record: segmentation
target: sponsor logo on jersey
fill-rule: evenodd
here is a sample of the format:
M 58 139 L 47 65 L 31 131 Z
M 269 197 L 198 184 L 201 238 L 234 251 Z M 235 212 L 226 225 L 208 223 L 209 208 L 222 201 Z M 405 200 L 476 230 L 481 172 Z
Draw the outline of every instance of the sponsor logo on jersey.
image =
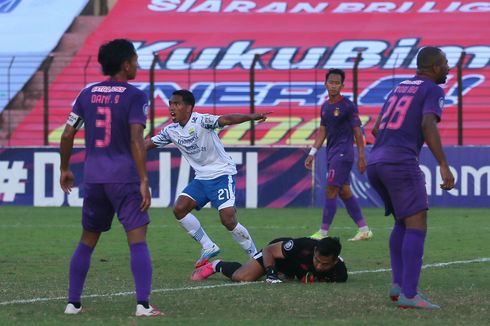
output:
M 96 92 L 109 93 L 114 92 L 119 93 L 123 93 L 126 89 L 126 87 L 118 86 L 94 86 L 91 91 L 92 93 Z
M 287 241 L 284 245 L 284 250 L 288 251 L 292 250 L 292 249 L 294 245 L 294 244 L 293 240 L 291 240 Z

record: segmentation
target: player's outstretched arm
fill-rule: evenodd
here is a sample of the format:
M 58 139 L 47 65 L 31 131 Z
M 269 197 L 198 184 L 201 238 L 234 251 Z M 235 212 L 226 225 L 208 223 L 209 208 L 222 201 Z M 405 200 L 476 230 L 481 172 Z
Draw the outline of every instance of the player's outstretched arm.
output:
M 151 149 L 157 148 L 157 145 L 152 142 L 151 138 L 150 138 L 145 140 L 145 147 L 146 151 L 153 150 Z
M 136 169 L 140 178 L 140 192 L 142 196 L 142 201 L 140 205 L 141 211 L 145 211 L 150 207 L 151 201 L 151 197 L 150 193 L 146 167 L 146 154 L 144 138 L 143 139 L 144 126 L 140 124 L 131 124 L 130 128 L 131 134 L 131 151 L 133 159 L 135 163 Z
M 74 176 L 69 167 L 69 163 L 73 146 L 75 134 L 77 133 L 77 129 L 72 126 L 67 124 L 62 134 L 60 144 L 60 185 L 62 189 L 65 193 L 70 193 L 72 187 L 74 183 Z
M 354 131 L 354 137 L 356 142 L 358 153 L 358 163 L 357 161 L 359 173 L 363 174 L 365 172 L 366 168 L 365 156 L 364 147 L 364 141 L 360 126 L 353 129 Z
M 438 119 L 435 114 L 429 113 L 424 115 L 422 122 L 422 130 L 424 137 L 426 143 L 434 156 L 438 162 L 440 166 L 440 171 L 443 183 L 440 185 L 442 189 L 447 190 L 451 190 L 454 186 L 454 177 L 450 169 L 444 153 L 437 125 Z
M 306 159 L 305 160 L 305 167 L 310 170 L 312 169 L 314 157 L 316 154 L 319 148 L 321 147 L 325 140 L 327 135 L 327 130 L 325 126 L 321 125 L 320 126 L 317 132 L 314 143 Z
M 283 259 L 285 258 L 282 251 L 283 240 L 269 245 L 265 247 L 262 251 L 263 258 L 263 262 L 266 270 L 266 282 L 270 284 L 283 283 L 278 276 L 275 267 L 275 263 L 276 259 Z
M 227 125 L 231 125 L 238 124 L 249 121 L 253 121 L 264 122 L 267 118 L 268 115 L 272 113 L 273 112 L 261 112 L 263 113 L 243 114 L 229 114 L 221 116 L 218 120 L 218 123 L 221 128 L 222 127 Z

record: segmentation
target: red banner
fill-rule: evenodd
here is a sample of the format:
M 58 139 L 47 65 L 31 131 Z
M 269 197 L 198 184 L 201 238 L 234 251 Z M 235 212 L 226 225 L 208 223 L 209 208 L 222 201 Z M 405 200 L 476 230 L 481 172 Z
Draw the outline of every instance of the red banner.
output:
M 490 90 L 488 66 L 490 62 L 490 18 L 490 2 L 454 1 L 409 2 L 405 1 L 374 2 L 368 1 L 343 2 L 294 1 L 142 0 L 119 0 L 102 24 L 86 41 L 79 53 L 50 87 L 50 144 L 57 144 L 73 99 L 85 85 L 102 79 L 96 59 L 97 50 L 101 43 L 114 38 L 129 38 L 138 49 L 140 70 L 134 84 L 149 92 L 149 69 L 155 52 L 159 54 L 155 76 L 156 123 L 158 128 L 168 122 L 166 102 L 174 89 L 185 88 L 192 90 L 197 98 L 196 111 L 220 114 L 249 111 L 249 71 L 254 55 L 258 54 L 255 93 L 257 111 L 274 111 L 269 121 L 257 126 L 257 145 L 311 145 L 319 120 L 319 110 L 327 94 L 323 86 L 325 71 L 329 68 L 342 68 L 348 72 L 343 95 L 352 96 L 352 70 L 356 56 L 360 51 L 363 59 L 359 65 L 359 109 L 369 142 L 369 132 L 387 93 L 393 85 L 415 72 L 415 57 L 418 49 L 427 45 L 440 46 L 447 54 L 451 71 L 447 82 L 443 87 L 447 96 L 441 129 L 444 144 L 457 144 L 457 90 L 456 65 L 462 52 L 466 53 L 462 83 L 464 110 L 464 144 L 490 144 L 490 108 L 487 100 Z M 43 107 L 39 104 L 15 131 L 11 144 L 22 145 L 41 145 L 43 140 L 40 119 Z M 249 142 L 248 124 L 224 129 L 220 135 L 226 144 L 244 145 Z

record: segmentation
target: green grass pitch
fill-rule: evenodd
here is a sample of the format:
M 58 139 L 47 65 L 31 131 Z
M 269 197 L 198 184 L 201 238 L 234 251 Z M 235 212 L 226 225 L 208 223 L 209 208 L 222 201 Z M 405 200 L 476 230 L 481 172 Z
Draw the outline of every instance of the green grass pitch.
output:
M 200 248 L 180 227 L 174 219 L 170 209 L 152 209 L 148 240 L 154 267 L 153 292 L 150 301 L 166 313 L 166 317 L 145 319 L 133 317 L 135 306 L 132 278 L 129 265 L 129 251 L 123 230 L 115 218 L 111 232 L 103 234 L 94 253 L 82 300 L 87 310 L 84 314 L 69 317 L 63 314 L 67 285 L 69 260 L 81 234 L 80 208 L 42 208 L 1 206 L 0 211 L 0 325 L 268 325 L 488 325 L 490 318 L 490 209 L 430 209 L 429 214 L 429 230 L 425 248 L 424 265 L 419 289 L 441 307 L 441 311 L 399 310 L 389 300 L 387 295 L 390 284 L 388 240 L 393 218 L 382 216 L 381 209 L 363 209 L 366 219 L 374 232 L 374 239 L 365 242 L 351 243 L 346 240 L 355 234 L 356 228 L 343 208 L 338 210 L 330 234 L 340 237 L 343 245 L 342 253 L 351 274 L 347 284 L 301 284 L 293 282 L 271 285 L 260 282 L 239 284 L 230 282 L 220 274 L 202 282 L 192 282 L 189 278 Z M 321 217 L 321 209 L 238 209 L 239 221 L 249 229 L 259 249 L 275 237 L 286 236 L 298 237 L 311 235 L 318 227 Z M 215 210 L 206 209 L 196 213 L 208 234 L 222 247 L 221 259 L 245 262 L 247 257 L 220 223 Z

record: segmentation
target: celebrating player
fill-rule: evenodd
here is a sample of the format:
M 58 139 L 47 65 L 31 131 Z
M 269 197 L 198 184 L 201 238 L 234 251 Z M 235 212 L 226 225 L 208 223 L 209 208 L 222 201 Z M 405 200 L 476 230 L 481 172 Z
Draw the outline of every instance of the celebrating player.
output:
M 348 276 L 344 260 L 339 256 L 341 249 L 341 244 L 337 238 L 327 237 L 320 240 L 309 238 L 281 238 L 271 241 L 269 245 L 255 255 L 243 266 L 237 262 L 226 262 L 219 260 L 208 263 L 193 272 L 191 279 L 196 281 L 203 280 L 217 272 L 221 273 L 234 281 L 255 281 L 266 275 L 265 281 L 270 284 L 281 283 L 283 279 L 297 279 L 304 283 L 317 282 L 345 282 Z
M 359 228 L 357 234 L 348 241 L 369 240 L 374 235 L 367 225 L 363 216 L 359 205 L 350 188 L 349 179 L 354 160 L 353 137 L 356 141 L 358 153 L 358 169 L 363 174 L 366 167 L 365 161 L 363 136 L 360 127 L 361 123 L 359 119 L 358 110 L 354 103 L 344 97 L 340 93 L 345 81 L 345 72 L 339 69 L 330 69 L 326 74 L 326 80 L 325 84 L 330 98 L 321 106 L 321 123 L 313 145 L 305 161 L 305 167 L 311 170 L 314 158 L 318 150 L 327 137 L 327 161 L 328 167 L 326 197 L 323 210 L 323 219 L 319 230 L 310 237 L 317 239 L 326 238 L 337 209 L 337 200 L 338 194 L 344 203 L 348 213 Z
M 448 191 L 454 187 L 454 178 L 449 168 L 442 146 L 437 126 L 440 120 L 444 103 L 444 92 L 437 84 L 444 84 L 449 70 L 446 55 L 437 47 L 424 47 L 417 56 L 417 75 L 402 82 L 392 90 L 383 106 L 373 129 L 373 134 L 376 138 L 369 157 L 367 170 L 370 182 L 384 201 L 386 215 L 394 214 L 395 222 L 389 241 L 393 283 L 390 293 L 390 298 L 403 308 L 439 309 L 438 305 L 432 303 L 418 293 L 417 287 L 421 271 L 427 227 L 427 218 L 428 202 L 424 176 L 419 166 L 420 149 L 425 141 L 439 164 L 442 181 L 441 188 Z
M 86 155 L 84 167 L 84 184 L 85 188 L 82 212 L 82 222 L 83 230 L 81 239 L 71 259 L 69 275 L 68 303 L 64 314 L 77 314 L 83 311 L 81 304 L 81 295 L 90 264 L 92 253 L 102 232 L 109 231 L 115 211 L 126 232 L 131 254 L 131 268 L 135 283 L 137 304 L 136 316 L 157 316 L 163 314 L 148 303 L 152 280 L 152 264 L 146 241 L 147 224 L 150 222 L 147 210 L 150 206 L 151 200 L 145 163 L 146 155 L 143 134 L 146 121 L 147 96 L 141 91 L 129 84 L 128 80 L 135 79 L 137 68 L 137 54 L 132 43 L 124 39 L 117 39 L 100 46 L 97 60 L 101 64 L 104 75 L 109 75 L 109 79 L 86 88 L 80 93 L 68 118 L 60 143 L 61 169 L 60 186 L 66 193 L 70 192 L 75 178 L 69 168 L 69 163 L 75 135 L 81 126 L 85 123 L 85 133 Z
M 189 90 L 179 90 L 174 92 L 169 102 L 169 110 L 173 123 L 167 126 L 157 135 L 146 141 L 146 149 L 150 149 L 158 147 L 163 147 L 171 143 L 175 144 L 195 171 L 195 177 L 178 197 L 174 206 L 174 215 L 181 225 L 193 239 L 202 245 L 201 255 L 196 263 L 196 267 L 200 267 L 208 262 L 210 258 L 219 254 L 220 249 L 210 238 L 202 227 L 198 219 L 190 212 L 194 209 L 199 210 L 209 202 L 218 210 L 221 222 L 230 232 L 233 238 L 250 257 L 256 253 L 256 247 L 247 229 L 237 221 L 235 205 L 235 176 L 237 172 L 235 164 L 231 158 L 226 152 L 222 143 L 214 130 L 229 125 L 237 124 L 249 121 L 265 121 L 269 113 L 243 114 L 231 114 L 220 116 L 193 112 L 195 101 L 194 95 Z

